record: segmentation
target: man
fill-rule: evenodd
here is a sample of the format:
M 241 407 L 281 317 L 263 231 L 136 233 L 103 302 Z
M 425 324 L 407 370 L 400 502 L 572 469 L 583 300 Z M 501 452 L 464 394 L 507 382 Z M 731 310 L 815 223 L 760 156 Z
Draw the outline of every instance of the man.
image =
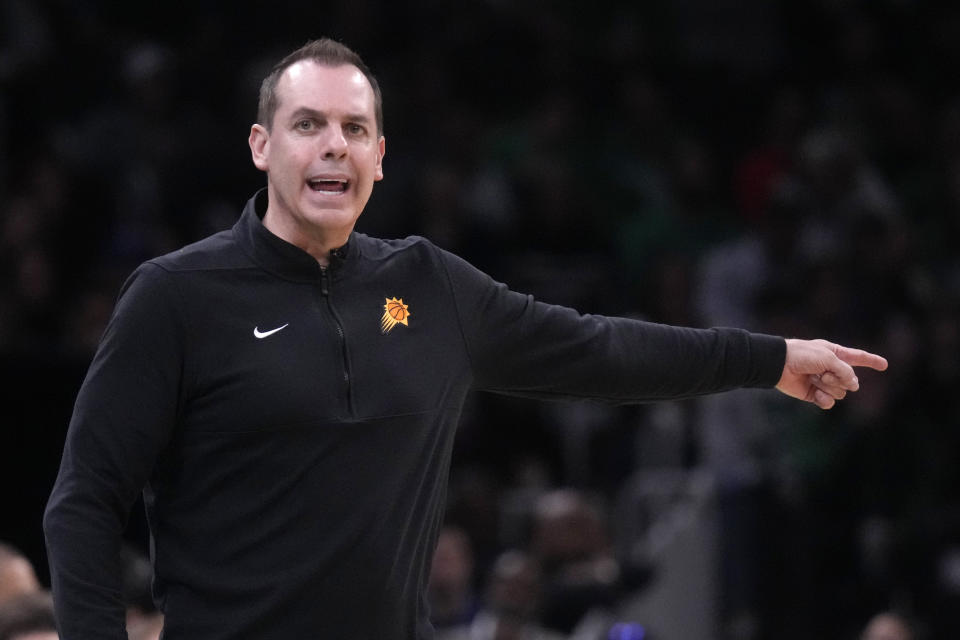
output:
M 165 616 L 164 638 L 338 638 L 432 638 L 425 595 L 429 564 L 440 528 L 454 431 L 469 388 L 547 398 L 595 398 L 615 403 L 689 396 L 743 386 L 772 387 L 827 408 L 859 385 L 852 366 L 886 367 L 878 356 L 817 341 L 792 341 L 735 330 L 693 330 L 580 314 L 517 294 L 420 237 L 386 242 L 352 231 L 377 181 L 383 178 L 384 141 L 379 88 L 369 70 L 352 51 L 330 40 L 312 42 L 281 61 L 262 85 L 258 118 L 248 138 L 254 164 L 267 173 L 267 189 L 251 198 L 234 228 L 140 266 L 126 283 L 76 402 L 59 473 L 44 519 L 59 621 L 63 638 L 124 638 L 118 561 L 123 525 L 139 492 L 143 491 L 151 533 L 156 598 Z
M 41 588 L 32 563 L 22 552 L 12 546 L 0 541 L 0 603 L 23 594 L 37 592 Z
M 58 640 L 58 636 L 54 614 L 54 606 L 49 592 L 39 589 L 35 591 L 21 593 L 5 601 L 0 604 L 0 640 Z
M 913 640 L 914 636 L 909 623 L 906 619 L 895 613 L 891 612 L 883 612 L 877 614 L 870 619 L 863 631 L 861 635 L 861 640 Z

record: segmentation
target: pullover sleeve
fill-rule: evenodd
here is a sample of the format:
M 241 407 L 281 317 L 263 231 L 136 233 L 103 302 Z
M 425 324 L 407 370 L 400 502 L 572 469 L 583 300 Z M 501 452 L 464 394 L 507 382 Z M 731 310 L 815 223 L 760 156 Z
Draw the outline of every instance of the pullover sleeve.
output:
M 785 361 L 786 345 L 783 338 L 728 328 L 699 329 L 670 326 L 625 318 L 584 315 L 566 307 L 541 303 L 528 296 L 513 292 L 454 255 L 442 251 L 442 259 L 449 277 L 459 321 L 478 389 L 542 398 L 594 399 L 616 403 L 630 403 L 694 396 L 742 387 L 772 387 L 779 381 Z
M 65 640 L 95 638 L 126 639 L 125 608 L 121 596 L 120 549 L 130 510 L 150 476 L 156 459 L 168 440 L 177 416 L 185 332 L 168 275 L 160 268 L 147 262 L 131 275 L 122 289 L 115 309 L 78 395 L 67 434 L 59 472 L 44 514 L 44 528 L 60 637 Z

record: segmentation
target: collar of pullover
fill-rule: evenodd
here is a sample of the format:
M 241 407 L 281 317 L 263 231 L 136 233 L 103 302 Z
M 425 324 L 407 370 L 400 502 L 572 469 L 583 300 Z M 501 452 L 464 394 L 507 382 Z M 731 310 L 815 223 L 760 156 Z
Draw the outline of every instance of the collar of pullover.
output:
M 316 259 L 305 251 L 273 234 L 263 225 L 262 220 L 267 204 L 267 192 L 265 188 L 258 191 L 246 204 L 240 218 L 233 228 L 234 236 L 243 249 L 259 266 L 283 278 L 300 281 L 316 281 L 321 276 L 321 268 Z M 359 254 L 359 244 L 355 233 L 352 233 L 347 245 L 331 252 L 329 269 L 333 278 L 342 273 L 347 265 L 357 261 Z

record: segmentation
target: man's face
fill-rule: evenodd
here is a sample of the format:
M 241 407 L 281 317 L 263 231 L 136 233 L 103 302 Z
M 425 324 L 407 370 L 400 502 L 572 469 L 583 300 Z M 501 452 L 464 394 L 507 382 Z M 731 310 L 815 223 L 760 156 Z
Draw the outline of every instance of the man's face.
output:
M 251 130 L 250 144 L 255 166 L 268 173 L 269 203 L 265 223 L 277 235 L 301 247 L 314 246 L 319 242 L 333 248 L 344 243 L 370 197 L 374 181 L 382 179 L 382 160 L 386 146 L 376 127 L 373 90 L 363 73 L 352 65 L 329 67 L 306 60 L 291 65 L 280 77 L 277 87 L 278 106 L 270 130 L 255 124 Z

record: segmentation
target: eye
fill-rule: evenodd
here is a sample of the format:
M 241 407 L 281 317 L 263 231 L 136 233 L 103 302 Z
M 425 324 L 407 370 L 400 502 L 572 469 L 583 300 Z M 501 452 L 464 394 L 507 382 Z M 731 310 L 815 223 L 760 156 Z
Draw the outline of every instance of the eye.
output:
M 360 135 L 364 134 L 366 130 L 362 125 L 354 123 L 349 123 L 346 127 L 347 132 L 352 135 Z
M 303 119 L 296 122 L 294 126 L 297 130 L 304 131 L 308 131 L 312 129 L 313 125 L 312 121 L 308 119 Z

